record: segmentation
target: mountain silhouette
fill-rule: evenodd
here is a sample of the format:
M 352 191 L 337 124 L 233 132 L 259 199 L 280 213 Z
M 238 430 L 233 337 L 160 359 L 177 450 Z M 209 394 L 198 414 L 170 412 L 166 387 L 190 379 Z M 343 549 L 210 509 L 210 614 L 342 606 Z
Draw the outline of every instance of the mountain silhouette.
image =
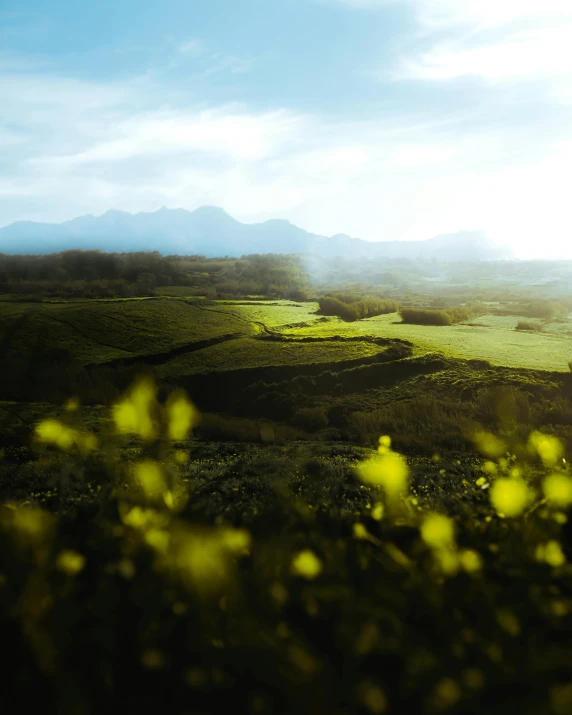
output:
M 155 212 L 132 214 L 112 209 L 98 217 L 87 215 L 59 224 L 41 223 L 26 221 L 17 222 L 0 229 L 0 252 L 7 254 L 44 254 L 73 249 L 97 249 L 108 252 L 158 251 L 164 255 L 202 255 L 207 257 L 234 256 L 256 253 L 313 253 L 328 257 L 356 258 L 379 257 L 448 261 L 475 261 L 511 258 L 510 253 L 490 242 L 480 231 L 467 231 L 441 235 L 421 241 L 388 241 L 370 242 L 340 234 L 328 237 L 308 232 L 285 220 L 275 219 L 253 224 L 242 224 L 218 207 L 204 206 L 193 211 L 162 208 Z

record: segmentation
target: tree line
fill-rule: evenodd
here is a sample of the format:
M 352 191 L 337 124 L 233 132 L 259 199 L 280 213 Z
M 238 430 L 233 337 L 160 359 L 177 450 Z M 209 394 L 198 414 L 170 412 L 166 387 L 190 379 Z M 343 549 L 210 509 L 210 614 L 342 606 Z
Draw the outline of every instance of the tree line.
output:
M 398 305 L 396 301 L 390 299 L 374 297 L 370 296 L 360 297 L 354 294 L 337 294 L 325 296 L 319 299 L 319 304 L 320 312 L 326 316 L 337 316 L 347 321 L 353 321 L 378 315 L 392 313 L 398 311 Z

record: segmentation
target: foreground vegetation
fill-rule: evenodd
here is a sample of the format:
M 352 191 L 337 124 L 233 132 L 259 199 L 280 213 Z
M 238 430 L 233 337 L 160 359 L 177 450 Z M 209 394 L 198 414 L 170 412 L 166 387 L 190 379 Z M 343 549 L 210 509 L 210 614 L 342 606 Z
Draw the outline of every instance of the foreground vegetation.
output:
M 572 477 L 568 464 L 572 447 L 572 341 L 565 264 L 541 267 L 553 283 L 534 288 L 539 268 L 527 265 L 456 266 L 451 277 L 439 266 L 313 263 L 311 258 L 258 256 L 208 261 L 200 257 L 163 257 L 158 254 L 90 255 L 68 252 L 50 257 L 0 257 L 0 547 L 0 616 L 4 646 L 10 656 L 0 697 L 3 712 L 34 708 L 56 713 L 144 712 L 210 713 L 229 708 L 247 713 L 530 713 L 562 715 L 572 712 L 572 529 Z
M 527 437 L 516 460 L 503 437 L 479 430 L 473 433 L 482 457 L 403 458 L 383 436 L 376 451 L 344 447 L 210 447 L 187 439 L 199 416 L 183 394 L 175 393 L 160 406 L 152 382 L 140 382 L 118 402 L 110 414 L 112 429 L 87 430 L 76 402 L 34 427 L 33 461 L 22 463 L 14 451 L 0 464 L 4 505 L 0 509 L 2 633 L 11 656 L 4 670 L 9 687 L 2 690 L 3 706 L 38 707 L 51 712 L 147 711 L 167 705 L 175 712 L 217 712 L 232 698 L 236 712 L 464 712 L 568 713 L 572 702 L 570 661 L 572 657 L 571 543 L 567 512 L 572 502 L 572 481 L 560 441 L 535 431 Z

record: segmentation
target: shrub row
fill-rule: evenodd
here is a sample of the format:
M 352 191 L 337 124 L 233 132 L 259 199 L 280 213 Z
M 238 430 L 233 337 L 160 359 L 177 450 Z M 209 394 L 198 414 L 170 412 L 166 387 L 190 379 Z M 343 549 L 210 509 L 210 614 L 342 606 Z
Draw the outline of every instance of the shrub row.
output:
M 348 302 L 348 296 L 343 295 L 331 295 L 320 298 L 319 303 L 320 312 L 324 315 L 331 316 L 336 316 L 348 321 L 353 321 L 378 315 L 392 313 L 398 311 L 398 305 L 395 301 L 388 299 L 383 299 L 372 297 L 365 297 L 361 299 Z
M 486 311 L 485 307 L 478 303 L 440 310 L 412 308 L 402 308 L 399 312 L 404 323 L 426 325 L 450 325 L 464 321 L 484 314 Z
M 524 321 L 519 321 L 515 329 L 521 331 L 531 331 L 542 332 L 543 328 L 542 324 Z

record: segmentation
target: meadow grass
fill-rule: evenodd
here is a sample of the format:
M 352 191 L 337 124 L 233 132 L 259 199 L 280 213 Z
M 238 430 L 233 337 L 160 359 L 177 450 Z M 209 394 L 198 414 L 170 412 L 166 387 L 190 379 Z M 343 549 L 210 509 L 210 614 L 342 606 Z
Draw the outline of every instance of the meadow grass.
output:
M 69 351 L 70 355 L 81 364 L 101 363 L 114 359 L 164 352 L 185 344 L 237 332 L 256 333 L 257 329 L 229 312 L 217 311 L 192 305 L 180 300 L 157 299 L 144 301 L 130 300 L 122 301 L 38 303 L 1 304 L 0 309 L 0 335 L 4 336 L 2 348 L 4 354 L 25 355 L 33 351 L 39 340 L 51 349 Z
M 512 316 L 482 316 L 472 322 L 487 324 L 480 326 L 462 324 L 447 326 L 430 326 L 405 324 L 401 322 L 397 313 L 375 317 L 352 323 L 337 321 L 317 323 L 311 327 L 285 329 L 284 333 L 290 335 L 331 337 L 335 335 L 348 336 L 371 335 L 377 337 L 399 338 L 410 341 L 419 347 L 430 351 L 439 350 L 451 357 L 486 360 L 494 365 L 532 369 L 568 372 L 568 362 L 572 356 L 572 338 L 564 334 L 518 332 L 514 330 L 519 319 Z
M 261 340 L 245 337 L 211 346 L 202 350 L 175 357 L 159 367 L 157 371 L 161 378 L 174 378 L 178 376 L 261 367 L 275 366 L 324 364 L 369 357 L 377 354 L 384 350 L 378 345 L 360 341 L 345 342 L 329 341 L 321 341 L 317 343 L 279 342 Z
M 315 314 L 318 309 L 317 302 L 298 303 L 281 299 L 280 301 L 257 301 L 250 303 L 243 301 L 215 301 L 219 305 L 223 305 L 237 315 L 254 322 L 260 322 L 271 328 L 319 320 L 320 316 Z

